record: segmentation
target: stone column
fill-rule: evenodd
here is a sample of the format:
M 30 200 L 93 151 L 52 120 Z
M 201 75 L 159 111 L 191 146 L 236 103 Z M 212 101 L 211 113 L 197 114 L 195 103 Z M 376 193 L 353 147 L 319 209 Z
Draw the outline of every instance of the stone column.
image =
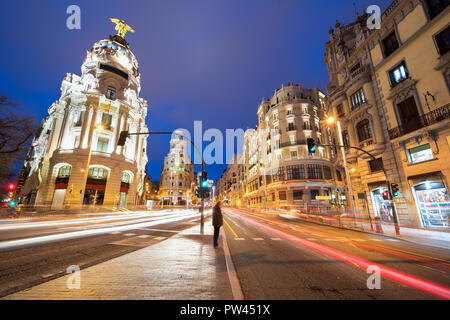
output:
M 120 132 L 124 130 L 124 117 L 123 112 L 120 112 L 117 124 Z M 122 151 L 123 147 L 117 146 L 116 147 L 116 154 L 122 154 Z
M 80 142 L 79 147 L 80 149 L 81 147 L 83 150 L 87 144 L 85 140 L 87 135 L 91 119 L 93 107 L 89 105 L 90 106 L 86 106 L 84 118 L 80 136 Z
M 374 138 L 374 142 L 383 144 L 385 142 L 384 140 L 384 136 L 383 131 L 381 125 L 379 114 L 377 109 L 376 102 L 373 90 L 371 83 L 364 83 L 363 88 L 364 92 L 368 101 L 371 105 L 370 109 L 368 111 L 369 113 L 372 117 L 373 131 L 375 136 Z
M 91 118 L 90 124 L 88 138 L 87 144 L 87 148 L 91 148 L 93 136 L 94 131 L 95 127 L 96 118 L 98 113 L 98 109 L 96 108 L 94 108 L 93 113 L 92 120 Z
M 68 116 L 69 112 L 67 108 L 65 108 L 64 113 L 64 115 L 61 127 L 60 128 L 58 139 L 57 147 L 55 148 L 61 148 L 61 145 L 65 129 Z

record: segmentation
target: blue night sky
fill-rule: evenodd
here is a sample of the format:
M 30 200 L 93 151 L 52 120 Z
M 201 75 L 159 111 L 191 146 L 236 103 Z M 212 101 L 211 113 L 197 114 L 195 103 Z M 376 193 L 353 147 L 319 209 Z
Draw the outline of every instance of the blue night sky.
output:
M 318 0 L 314 1 L 296 0 L 190 0 L 76 1 L 48 0 L 30 1 L 2 1 L 0 13 L 0 92 L 6 93 L 21 104 L 20 111 L 31 115 L 39 121 L 46 115 L 48 107 L 59 98 L 61 81 L 67 72 L 81 74 L 80 68 L 86 54 L 95 42 L 116 33 L 109 17 L 125 19 L 137 32 L 126 36 L 139 62 L 142 82 L 141 96 L 149 102 L 148 127 L 153 131 L 170 131 L 180 127 L 193 131 L 193 121 L 203 120 L 203 130 L 210 128 L 226 129 L 254 127 L 257 123 L 256 112 L 261 99 L 270 97 L 276 88 L 291 81 L 310 88 L 316 86 L 324 91 L 328 78 L 323 56 L 330 26 L 334 27 L 337 18 L 341 23 L 354 22 L 354 1 L 360 13 L 371 4 L 378 4 L 383 11 L 390 4 L 391 0 Z M 148 168 L 153 180 L 159 180 L 161 164 L 169 148 L 169 137 L 150 137 L 149 142 L 149 161 Z M 81 7 L 81 30 L 66 29 L 67 7 L 73 3 Z M 210 178 L 219 179 L 225 165 L 216 165 L 205 168 Z

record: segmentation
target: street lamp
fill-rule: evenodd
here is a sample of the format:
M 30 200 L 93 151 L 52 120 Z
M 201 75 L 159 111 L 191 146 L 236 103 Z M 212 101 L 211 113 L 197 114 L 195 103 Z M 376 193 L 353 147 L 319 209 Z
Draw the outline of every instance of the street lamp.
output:
M 264 167 L 260 168 L 261 175 L 263 172 L 264 174 L 264 179 L 265 195 L 265 210 L 267 214 L 267 188 L 266 175 L 266 171 L 265 167 Z
M 348 168 L 344 148 L 353 148 L 365 153 L 370 156 L 373 160 L 377 160 L 374 155 L 359 147 L 351 146 L 344 146 L 343 142 L 341 129 L 339 120 L 337 123 L 337 127 L 339 135 L 340 141 L 340 149 L 341 147 L 347 178 L 347 182 L 349 186 L 354 213 L 355 213 L 355 208 L 354 201 L 352 193 L 351 185 L 351 181 L 348 172 Z M 392 201 L 391 205 L 393 216 L 396 234 L 400 236 L 400 229 L 395 204 L 393 200 L 394 196 L 393 189 L 392 191 L 392 186 L 388 179 L 388 176 L 383 165 L 382 169 L 385 176 L 388 192 L 389 197 L 391 202 Z M 330 124 L 334 123 L 334 118 L 330 117 L 326 120 Z M 352 172 L 354 172 L 357 170 L 353 167 Z M 370 211 L 369 213 L 369 219 L 370 217 Z M 355 215 L 355 221 L 356 219 L 356 213 Z
M 81 209 L 83 205 L 86 188 L 87 181 L 88 177 L 89 168 L 91 160 L 93 144 L 92 140 L 91 143 L 90 145 L 88 157 L 86 169 L 81 169 L 80 171 L 84 173 L 84 183 L 82 187 L 81 197 L 80 204 Z M 105 127 L 101 124 L 95 124 L 94 129 L 94 137 L 97 130 L 103 130 Z M 94 202 L 94 206 L 95 206 L 96 198 L 97 197 L 95 194 Z
M 342 157 L 343 157 L 344 166 L 349 193 L 352 209 L 355 221 L 355 226 L 356 224 L 356 211 L 352 187 L 348 165 L 346 157 L 345 149 L 341 148 Z M 337 121 L 332 117 L 328 117 L 327 120 L 328 124 L 332 125 L 335 121 L 337 124 L 337 129 L 339 140 L 340 146 L 344 146 L 343 138 L 341 129 L 340 122 L 338 119 Z

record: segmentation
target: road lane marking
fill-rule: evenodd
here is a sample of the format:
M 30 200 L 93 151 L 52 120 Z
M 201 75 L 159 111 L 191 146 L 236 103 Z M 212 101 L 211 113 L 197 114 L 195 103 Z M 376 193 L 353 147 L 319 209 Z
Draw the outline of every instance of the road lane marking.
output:
M 223 219 L 225 223 L 231 231 L 235 237 L 236 238 L 238 238 L 238 236 L 235 231 L 234 231 L 224 217 Z
M 121 234 L 123 232 L 117 231 L 113 232 L 108 233 L 110 234 L 115 235 L 117 234 Z
M 134 233 L 127 233 L 123 235 L 127 237 L 133 236 L 136 234 Z
M 234 238 L 234 240 L 240 241 L 247 240 L 245 238 Z
M 262 238 L 253 238 L 254 241 L 264 241 L 264 239 Z
M 226 232 L 224 232 L 222 237 L 220 237 L 221 241 L 222 241 L 224 253 L 226 264 L 227 272 L 234 300 L 244 300 L 244 296 L 236 270 L 232 260 L 226 237 Z
M 139 236 L 138 237 L 138 238 L 142 238 L 142 239 L 150 237 L 150 235 L 141 235 Z
M 154 237 L 155 240 L 164 240 L 168 238 L 165 237 Z
M 271 240 L 276 241 L 280 241 L 283 239 L 279 238 L 271 238 Z

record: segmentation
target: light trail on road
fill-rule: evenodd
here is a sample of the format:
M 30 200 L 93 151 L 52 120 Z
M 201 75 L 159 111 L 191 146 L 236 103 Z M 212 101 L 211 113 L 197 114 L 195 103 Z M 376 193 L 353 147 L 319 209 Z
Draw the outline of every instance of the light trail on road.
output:
M 86 230 L 56 234 L 52 235 L 40 236 L 22 239 L 0 242 L 0 251 L 20 248 L 28 246 L 37 245 L 60 241 L 98 235 L 111 233 L 112 232 L 119 232 L 142 228 L 151 227 L 172 222 L 176 222 L 194 218 L 199 218 L 198 214 L 194 215 L 192 210 L 187 213 L 180 213 L 171 215 L 168 217 L 142 219 L 138 222 L 132 220 L 129 225 L 99 228 L 92 230 Z
M 426 292 L 440 298 L 450 300 L 450 287 L 429 281 L 377 263 L 357 256 L 349 253 L 307 240 L 295 235 L 288 233 L 246 217 L 251 215 L 240 212 L 239 214 L 231 210 L 226 211 L 237 216 L 243 220 L 278 236 L 331 257 L 333 257 L 350 265 L 355 266 L 365 271 L 372 266 L 378 267 L 384 277 L 412 288 Z M 258 217 L 260 219 L 272 222 L 274 221 Z

